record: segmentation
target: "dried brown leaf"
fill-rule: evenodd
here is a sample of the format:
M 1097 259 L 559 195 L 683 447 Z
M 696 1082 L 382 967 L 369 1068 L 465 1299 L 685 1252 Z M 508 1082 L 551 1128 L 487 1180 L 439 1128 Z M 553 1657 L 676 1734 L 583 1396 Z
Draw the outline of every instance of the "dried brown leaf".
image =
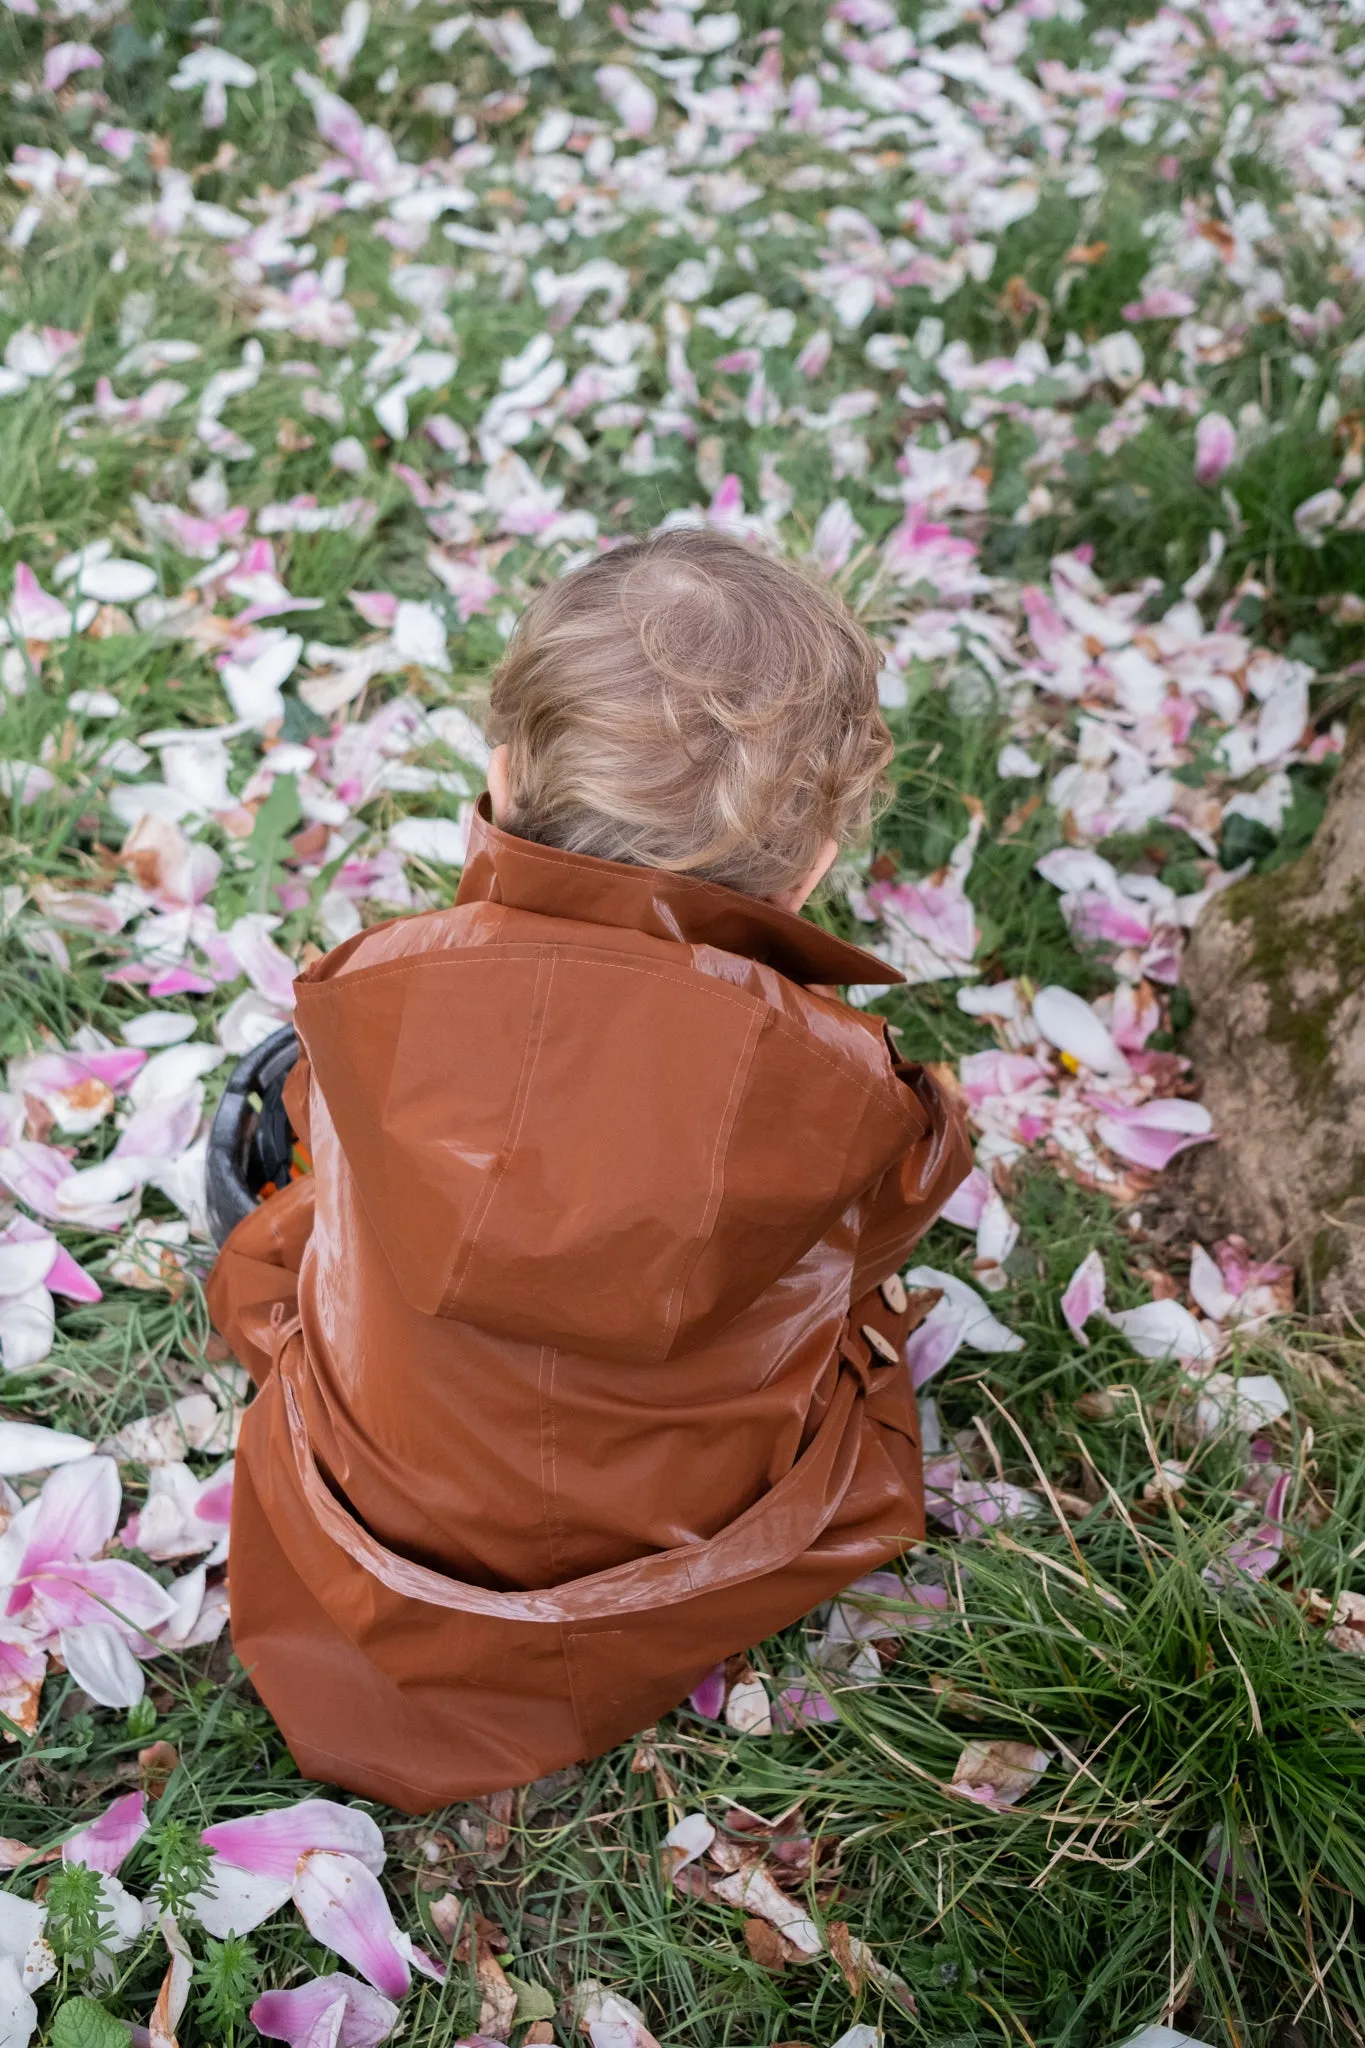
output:
M 174 1745 L 166 1741 L 159 1741 L 137 1752 L 140 1781 L 148 1799 L 154 1802 L 161 1797 L 171 1776 L 179 1765 L 179 1753 Z
M 476 1977 L 480 1996 L 479 2031 L 495 2041 L 509 2042 L 517 2010 L 517 1994 L 500 1965 L 491 1954 L 481 1952 L 476 1965 Z
M 826 1941 L 830 1954 L 843 1975 L 853 1997 L 860 1997 L 863 1987 L 863 1973 L 855 1961 L 849 1925 L 842 1921 L 830 1921 L 826 1927 Z
M 784 1970 L 788 1959 L 788 1946 L 775 1928 L 762 1919 L 750 1918 L 745 1921 L 743 1931 L 745 1944 L 751 1958 L 761 1968 L 779 1975 Z

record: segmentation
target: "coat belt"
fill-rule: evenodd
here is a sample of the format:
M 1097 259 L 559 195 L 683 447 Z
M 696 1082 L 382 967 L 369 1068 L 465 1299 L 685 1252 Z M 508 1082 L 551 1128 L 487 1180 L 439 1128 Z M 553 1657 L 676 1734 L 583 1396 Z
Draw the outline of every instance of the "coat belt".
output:
M 439 1608 L 521 1623 L 574 1624 L 676 1604 L 777 1572 L 809 1549 L 835 1516 L 855 1470 L 862 1431 L 862 1400 L 870 1390 L 904 1367 L 873 1365 L 865 1339 L 849 1326 L 841 1343 L 837 1386 L 814 1437 L 787 1473 L 757 1501 L 714 1536 L 658 1552 L 549 1588 L 503 1592 L 465 1583 L 395 1553 L 370 1534 L 324 1481 L 311 1445 L 295 1381 L 308 1366 L 298 1317 L 275 1325 L 273 1353 L 301 1494 L 322 1531 L 352 1560 L 395 1594 Z

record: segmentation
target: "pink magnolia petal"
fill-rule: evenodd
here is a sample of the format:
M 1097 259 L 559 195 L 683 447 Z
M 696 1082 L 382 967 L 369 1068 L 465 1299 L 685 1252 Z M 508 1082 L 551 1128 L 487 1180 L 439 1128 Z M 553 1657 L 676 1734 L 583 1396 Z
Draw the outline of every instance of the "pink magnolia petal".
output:
M 327 2010 L 318 2016 L 302 2038 L 298 2048 L 338 2048 L 346 2009 L 345 1998 L 338 1998 Z
M 186 1093 L 166 1100 L 151 1102 L 135 1110 L 109 1156 L 123 1160 L 165 1161 L 179 1157 L 193 1141 L 202 1110 L 202 1091 L 197 1085 Z
M 341 1852 L 376 1873 L 383 1869 L 386 1851 L 378 1825 L 360 1809 L 321 1799 L 306 1799 L 296 1804 L 221 1823 L 204 1830 L 200 1839 L 228 1862 L 249 1872 L 293 1882 L 301 1858 L 314 1850 Z
M 926 1384 L 954 1357 L 964 1341 L 966 1316 L 958 1306 L 946 1300 L 936 1306 L 925 1320 L 911 1333 L 906 1346 L 906 1359 L 911 1372 L 912 1383 L 917 1390 Z
M 1253 1259 L 1244 1240 L 1230 1238 L 1216 1242 L 1214 1255 L 1229 1291 L 1239 1297 L 1253 1287 L 1263 1285 L 1274 1286 L 1293 1277 L 1292 1267 L 1272 1262 L 1258 1262 Z
M 1265 1577 L 1279 1563 L 1283 1549 L 1283 1531 L 1282 1522 L 1290 1475 L 1284 1472 L 1275 1482 L 1266 1500 L 1264 1520 L 1253 1532 L 1231 1544 L 1224 1557 L 1206 1567 L 1202 1575 L 1205 1581 L 1220 1589 L 1235 1583 L 1238 1572 L 1257 1580 Z
M 210 1481 L 205 1481 L 194 1511 L 198 1519 L 213 1527 L 225 1527 L 229 1526 L 234 1476 L 234 1465 L 230 1464 Z
M 951 1489 L 949 1500 L 930 1510 L 960 1538 L 975 1536 L 1004 1520 L 1031 1518 L 1039 1512 L 1039 1497 L 1029 1490 L 1005 1481 L 959 1480 Z
M 399 2019 L 398 2007 L 367 1983 L 344 1973 L 334 1973 L 293 1988 L 266 1992 L 252 2006 L 250 2017 L 258 2032 L 267 2038 L 283 2040 L 295 2048 L 302 2048 L 319 2022 L 338 2005 L 343 2009 L 337 2039 L 340 2048 L 374 2048 L 390 2034 Z
M 68 1839 L 62 1846 L 62 1860 L 66 1863 L 79 1863 L 108 1875 L 114 1874 L 149 1826 L 144 1792 L 138 1791 L 114 1800 L 98 1819 Z
M 943 1220 L 974 1231 L 978 1228 L 986 1205 L 994 1192 L 990 1177 L 979 1167 L 974 1167 L 965 1181 L 957 1188 L 939 1213 Z
M 1197 424 L 1194 469 L 1195 482 L 1205 486 L 1218 482 L 1237 457 L 1237 430 L 1226 416 L 1215 411 L 1204 415 Z
M 59 91 L 74 74 L 86 69 L 99 68 L 103 61 L 101 54 L 89 44 L 64 42 L 52 46 L 45 52 L 43 71 L 43 84 L 46 91 L 52 93 Z
M 102 1291 L 97 1283 L 63 1247 L 59 1247 L 45 1282 L 50 1292 L 79 1302 L 94 1304 L 103 1299 Z
M 213 979 L 184 967 L 176 967 L 154 977 L 149 984 L 149 993 L 153 998 L 158 999 L 178 994 L 204 994 L 212 992 L 216 985 Z
M 236 920 L 227 935 L 227 941 L 242 970 L 258 993 L 286 1009 L 293 1009 L 296 967 L 271 940 L 268 934 L 280 920 L 262 913 L 247 913 Z
M 13 596 L 9 609 L 9 621 L 19 638 L 46 640 L 65 637 L 71 632 L 72 616 L 69 606 L 43 590 L 29 563 L 19 561 L 14 569 Z
M 1213 1140 L 1211 1130 L 1182 1130 L 1167 1123 L 1163 1124 L 1113 1113 L 1098 1117 L 1095 1128 L 1100 1141 L 1120 1158 L 1151 1171 L 1163 1171 L 1182 1151 Z M 1189 1104 L 1181 1106 L 1202 1109 L 1201 1105 Z
M 1146 947 L 1152 936 L 1152 924 L 1139 905 L 1111 899 L 1096 892 L 1086 892 L 1069 901 L 1066 907 L 1067 921 L 1074 936 L 1081 941 L 1102 942 L 1121 947 Z
M 804 1682 L 796 1682 L 782 1689 L 773 1702 L 772 1715 L 774 1726 L 782 1730 L 790 1730 L 803 1725 L 833 1724 L 838 1720 L 837 1710 L 829 1696 L 818 1686 Z
M 689 1696 L 689 1703 L 697 1714 L 708 1719 L 719 1719 L 724 1707 L 726 1690 L 726 1677 L 724 1665 L 718 1665 L 706 1674 Z
M 1030 1055 L 994 1050 L 964 1056 L 959 1065 L 959 1077 L 969 1104 L 974 1108 L 994 1097 L 1018 1097 L 1046 1088 L 1048 1081 L 1048 1071 L 1041 1061 Z
M 399 1954 L 416 1972 L 439 1984 L 446 1983 L 449 1974 L 448 1967 L 414 1943 L 405 1931 L 396 1930 L 392 1938 Z
M 139 1656 L 154 1654 L 159 1647 L 151 1634 L 174 1613 L 174 1600 L 150 1575 L 124 1560 L 106 1559 L 49 1564 L 30 1582 L 35 1610 L 48 1630 L 55 1631 L 93 1622 L 113 1627 Z
M 1106 1295 L 1106 1276 L 1102 1256 L 1097 1249 L 1092 1249 L 1076 1270 L 1061 1298 L 1061 1307 L 1065 1322 L 1083 1346 L 1089 1343 L 1084 1327 L 1088 1320 L 1104 1308 Z
M 32 1587 L 25 1583 L 52 1565 L 93 1557 L 111 1541 L 117 1525 L 122 1490 L 115 1461 L 106 1457 L 93 1457 L 57 1468 L 44 1484 L 7 1607 L 11 1614 L 21 1611 L 32 1600 Z
M 137 130 L 104 123 L 96 123 L 92 132 L 95 140 L 101 148 L 121 162 L 127 162 L 133 154 L 138 140 Z
M 1142 1051 L 1151 1035 L 1161 1025 L 1161 1009 L 1159 1001 L 1146 980 L 1135 985 L 1123 982 L 1115 992 L 1111 1024 L 1112 1033 L 1121 1050 L 1131 1055 Z
M 116 1094 L 124 1092 L 146 1063 L 148 1055 L 144 1049 L 128 1047 L 93 1053 L 81 1053 L 70 1055 L 72 1063 L 84 1076 L 101 1081 Z
M 328 1850 L 314 1850 L 301 1858 L 293 1883 L 294 1903 L 313 1937 L 340 1955 L 388 1997 L 401 2000 L 410 1986 L 410 1971 L 393 1940 L 395 1930 L 390 1907 L 376 1875 L 352 1855 Z
M 39 1215 L 55 1220 L 59 1217 L 56 1196 L 60 1183 L 74 1174 L 75 1170 L 70 1161 L 54 1148 L 32 1141 L 20 1139 L 0 1149 L 0 1179 L 16 1197 Z

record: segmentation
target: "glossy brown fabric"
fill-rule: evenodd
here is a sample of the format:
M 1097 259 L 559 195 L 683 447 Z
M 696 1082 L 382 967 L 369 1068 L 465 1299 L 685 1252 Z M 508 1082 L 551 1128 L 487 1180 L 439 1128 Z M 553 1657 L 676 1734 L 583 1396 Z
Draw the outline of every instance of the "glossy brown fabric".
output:
M 251 1214 L 227 1240 L 208 1287 L 213 1319 L 261 1386 L 244 1426 L 235 1486 L 231 1570 L 233 1642 L 306 1773 L 415 1811 L 522 1782 L 599 1751 L 672 1708 L 716 1661 L 790 1623 L 924 1531 L 916 1410 L 904 1364 L 886 1364 L 871 1329 L 896 1356 L 910 1322 L 872 1290 L 899 1266 L 970 1163 L 960 1120 L 927 1074 L 896 1062 L 881 1024 L 825 993 L 825 985 L 896 980 L 892 970 L 811 923 L 714 885 L 561 853 L 498 832 L 483 808 L 455 905 L 366 931 L 317 963 L 296 984 L 302 1056 L 287 1097 L 316 1171 Z

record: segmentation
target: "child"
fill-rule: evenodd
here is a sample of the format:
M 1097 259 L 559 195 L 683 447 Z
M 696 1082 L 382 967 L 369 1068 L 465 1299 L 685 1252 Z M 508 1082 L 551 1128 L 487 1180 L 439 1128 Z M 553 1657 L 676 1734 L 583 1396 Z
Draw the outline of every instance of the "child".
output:
M 214 1320 L 262 1386 L 243 1427 L 232 1524 L 233 1641 L 305 1772 L 414 1812 L 524 1782 L 601 1751 L 677 1705 L 710 1667 L 797 1619 L 924 1532 L 916 1408 L 901 1350 L 915 1311 L 895 1273 L 970 1163 L 959 1118 L 927 1073 L 898 1062 L 880 1021 L 844 1006 L 829 985 L 898 981 L 895 971 L 796 915 L 842 846 L 864 834 L 891 745 L 877 706 L 875 647 L 837 599 L 788 568 L 715 533 L 676 531 L 619 547 L 545 590 L 524 614 L 491 691 L 493 756 L 455 905 L 361 932 L 300 976 L 290 1112 L 316 1170 L 250 1214 L 229 1237 L 209 1285 Z

